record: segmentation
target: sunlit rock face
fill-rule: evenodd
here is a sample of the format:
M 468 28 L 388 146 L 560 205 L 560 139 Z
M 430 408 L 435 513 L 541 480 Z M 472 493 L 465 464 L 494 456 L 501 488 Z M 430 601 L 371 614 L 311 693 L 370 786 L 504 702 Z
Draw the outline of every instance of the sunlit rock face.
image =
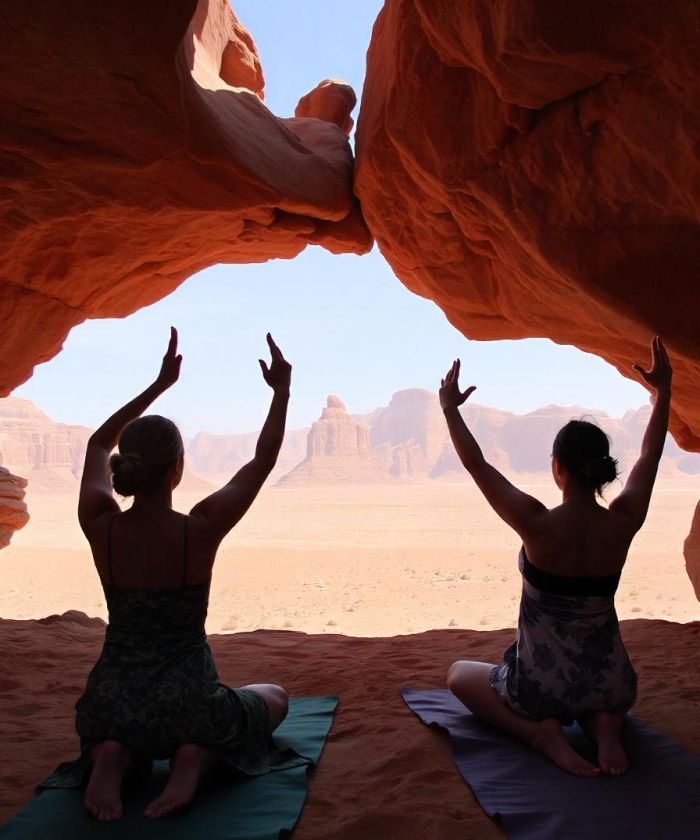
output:
M 9 543 L 14 532 L 22 528 L 30 520 L 24 500 L 27 481 L 10 473 L 6 468 L 0 466 L 0 549 L 5 548 Z
M 290 472 L 279 480 L 279 486 L 290 486 L 306 484 L 329 484 L 346 483 L 367 484 L 387 482 L 390 478 L 381 468 L 371 448 L 369 429 L 349 415 L 343 402 L 338 396 L 330 395 L 319 419 L 312 424 L 307 436 L 306 458 Z
M 36 364 L 56 354 L 71 327 L 87 318 L 124 316 L 168 294 L 193 273 L 213 263 L 243 263 L 293 257 L 311 242 L 335 252 L 365 252 L 372 243 L 352 193 L 352 155 L 346 135 L 355 94 L 343 83 L 323 82 L 300 107 L 300 118 L 279 119 L 263 103 L 263 75 L 254 43 L 224 0 L 107 0 L 35 1 L 6 4 L 0 29 L 0 245 L 3 261 L 0 277 L 0 315 L 3 327 L 2 395 L 27 378 Z
M 471 338 L 492 339 L 544 336 L 601 355 L 628 377 L 635 377 L 631 364 L 648 360 L 649 337 L 658 332 L 666 338 L 676 370 L 671 430 L 684 449 L 700 449 L 700 282 L 700 174 L 697 141 L 700 131 L 700 4 L 687 2 L 602 0 L 574 4 L 542 0 L 387 0 L 373 31 L 357 132 L 356 188 L 368 225 L 396 274 L 410 289 L 437 302 L 454 325 Z M 464 370 L 467 380 L 479 382 L 479 371 Z M 547 370 L 523 371 L 523 376 L 543 377 Z

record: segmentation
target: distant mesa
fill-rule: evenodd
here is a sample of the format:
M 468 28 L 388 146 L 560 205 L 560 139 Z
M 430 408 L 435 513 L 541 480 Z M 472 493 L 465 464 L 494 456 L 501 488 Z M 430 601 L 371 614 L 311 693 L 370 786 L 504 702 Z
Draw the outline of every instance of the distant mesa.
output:
M 329 396 L 318 420 L 309 428 L 288 430 L 272 478 L 281 487 L 352 483 L 357 484 L 468 480 L 450 441 L 436 392 L 414 388 L 396 392 L 386 404 L 367 414 L 350 415 L 339 396 Z M 559 428 L 571 418 L 592 417 L 611 436 L 613 453 L 625 473 L 638 455 L 650 410 L 648 406 L 627 412 L 622 418 L 612 418 L 600 410 L 550 405 L 520 415 L 469 401 L 460 409 L 489 461 L 516 479 L 521 475 L 544 474 L 549 471 L 552 441 Z M 92 431 L 89 427 L 55 422 L 28 399 L 10 398 L 0 400 L 0 465 L 29 480 L 29 491 L 44 493 L 77 493 L 87 441 Z M 254 455 L 258 431 L 229 434 L 198 433 L 186 443 L 186 469 L 180 491 L 205 493 L 229 480 Z M 669 436 L 659 474 L 667 478 L 700 475 L 700 455 L 683 452 Z
M 85 426 L 60 423 L 53 420 L 28 399 L 12 397 L 0 400 L 0 463 L 25 477 L 29 483 L 29 491 L 49 494 L 76 493 L 79 486 L 87 443 L 93 430 Z M 212 490 L 212 485 L 202 478 L 191 473 L 186 467 L 180 489 L 193 492 Z
M 319 419 L 313 423 L 308 433 L 306 458 L 289 473 L 280 479 L 278 486 L 291 486 L 303 484 L 328 484 L 347 483 L 368 484 L 390 481 L 390 475 L 380 467 L 370 445 L 370 434 L 368 428 L 349 415 L 343 402 L 339 397 L 330 395 Z
M 12 397 L 0 401 L 0 463 L 28 479 L 31 490 L 60 493 L 75 489 L 80 479 L 87 442 L 92 430 L 87 427 L 55 422 L 29 400 Z

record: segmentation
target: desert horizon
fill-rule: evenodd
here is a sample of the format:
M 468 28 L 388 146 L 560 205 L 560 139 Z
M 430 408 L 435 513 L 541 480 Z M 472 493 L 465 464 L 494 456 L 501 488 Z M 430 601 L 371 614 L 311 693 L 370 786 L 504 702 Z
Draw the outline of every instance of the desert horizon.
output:
M 215 565 L 207 629 L 212 634 L 269 628 L 365 636 L 407 634 L 446 626 L 489 630 L 515 626 L 519 599 L 518 538 L 492 511 L 454 455 L 434 393 L 412 388 L 394 395 L 388 405 L 364 416 L 350 415 L 339 397 L 329 398 L 320 418 L 309 429 L 288 431 L 279 466 L 246 516 L 223 542 Z M 105 599 L 77 518 L 78 480 L 89 429 L 55 423 L 30 401 L 9 399 L 0 404 L 0 463 L 29 479 L 26 500 L 31 519 L 3 553 L 3 575 L 0 584 L 0 616 L 27 620 L 75 609 L 106 620 Z M 682 622 L 697 619 L 699 609 L 684 564 L 682 538 L 688 531 L 700 490 L 699 477 L 678 467 L 694 469 L 700 458 L 683 452 L 669 439 L 647 521 L 633 544 L 617 598 L 620 618 L 660 618 Z M 516 484 L 552 507 L 560 497 L 547 468 L 553 432 L 568 418 L 571 408 L 548 406 L 523 416 L 469 403 L 464 411 L 489 457 Z M 185 479 L 174 495 L 174 506 L 184 512 L 223 482 L 253 453 L 257 434 L 231 435 L 218 447 L 187 451 Z M 606 422 L 623 469 L 630 465 L 644 433 L 646 406 Z M 513 465 L 543 464 L 539 472 L 514 471 Z M 624 474 L 605 493 L 609 500 L 621 490 Z M 604 422 L 605 413 L 581 408 Z
M 365 636 L 399 635 L 450 627 L 490 630 L 516 626 L 520 587 L 517 565 L 518 539 L 496 516 L 467 477 L 462 483 L 265 488 L 247 515 L 223 542 L 214 569 L 207 629 L 209 633 L 241 632 L 264 628 Z M 4 552 L 0 597 L 0 617 L 30 619 L 72 610 L 107 619 L 104 597 L 89 549 L 77 522 L 77 494 L 48 494 L 29 490 L 27 502 L 33 517 Z M 655 490 L 647 522 L 633 543 L 617 597 L 619 618 L 655 618 L 686 623 L 698 619 L 698 604 L 686 572 L 679 535 L 687 530 L 698 496 L 697 481 L 661 481 Z M 548 504 L 557 503 L 556 486 L 544 476 L 534 476 L 518 484 Z M 175 491 L 174 508 L 186 512 L 203 494 Z

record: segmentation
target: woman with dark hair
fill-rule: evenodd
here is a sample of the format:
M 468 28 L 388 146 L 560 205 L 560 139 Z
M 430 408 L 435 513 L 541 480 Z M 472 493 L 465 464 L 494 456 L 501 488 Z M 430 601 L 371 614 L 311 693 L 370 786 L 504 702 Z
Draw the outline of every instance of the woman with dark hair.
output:
M 475 714 L 488 723 L 514 735 L 567 771 L 580 776 L 619 775 L 629 767 L 621 739 L 622 720 L 636 699 L 636 676 L 619 633 L 614 596 L 632 539 L 645 520 L 667 430 L 670 404 L 672 368 L 660 337 L 652 340 L 652 366 L 649 371 L 633 366 L 655 393 L 654 405 L 640 455 L 621 493 L 605 508 L 596 501 L 604 486 L 617 477 L 616 461 L 610 456 L 608 438 L 596 425 L 582 421 L 571 421 L 556 435 L 552 455 L 552 475 L 563 496 L 563 503 L 551 509 L 517 488 L 485 460 L 458 409 L 474 390 L 474 385 L 461 393 L 458 382 L 460 363 L 457 359 L 441 384 L 440 399 L 456 452 L 495 512 L 522 537 L 519 565 L 523 581 L 517 636 L 500 665 L 466 661 L 454 662 L 448 673 L 448 688 Z M 561 726 L 577 720 L 597 745 L 597 767 L 576 752 L 566 739 Z
M 273 391 L 272 404 L 258 441 L 255 455 L 223 488 L 202 500 L 186 515 L 172 509 L 172 492 L 183 476 L 184 446 L 176 425 L 159 415 L 139 416 L 178 379 L 182 357 L 177 354 L 177 333 L 174 327 L 159 375 L 151 386 L 107 420 L 89 439 L 80 491 L 78 518 L 90 545 L 106 596 L 109 618 L 102 655 L 88 677 L 86 690 L 76 704 L 76 728 L 81 740 L 81 759 L 60 766 L 41 787 L 80 787 L 89 778 L 84 798 L 86 809 L 99 820 L 115 820 L 122 816 L 121 788 L 125 775 L 148 768 L 153 758 L 170 758 L 173 766 L 165 789 L 144 811 L 148 817 L 160 817 L 187 806 L 192 799 L 201 777 L 216 766 L 251 775 L 308 762 L 290 750 L 278 750 L 270 735 L 287 714 L 287 694 L 274 684 L 257 684 L 234 689 L 221 685 L 204 630 L 212 569 L 219 544 L 249 508 L 275 464 L 283 440 L 292 369 L 268 333 L 271 364 L 260 361 L 263 377 Z M 111 489 L 120 495 L 135 497 L 132 506 L 122 513 Z M 119 454 L 109 455 L 118 443 Z

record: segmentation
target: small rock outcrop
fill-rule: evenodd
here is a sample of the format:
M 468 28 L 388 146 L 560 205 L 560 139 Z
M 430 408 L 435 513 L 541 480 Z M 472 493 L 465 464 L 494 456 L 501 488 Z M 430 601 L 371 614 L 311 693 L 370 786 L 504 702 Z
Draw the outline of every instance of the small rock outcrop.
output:
M 6 468 L 0 466 L 0 549 L 5 548 L 9 543 L 14 532 L 22 528 L 30 519 L 24 499 L 27 481 L 10 473 Z

